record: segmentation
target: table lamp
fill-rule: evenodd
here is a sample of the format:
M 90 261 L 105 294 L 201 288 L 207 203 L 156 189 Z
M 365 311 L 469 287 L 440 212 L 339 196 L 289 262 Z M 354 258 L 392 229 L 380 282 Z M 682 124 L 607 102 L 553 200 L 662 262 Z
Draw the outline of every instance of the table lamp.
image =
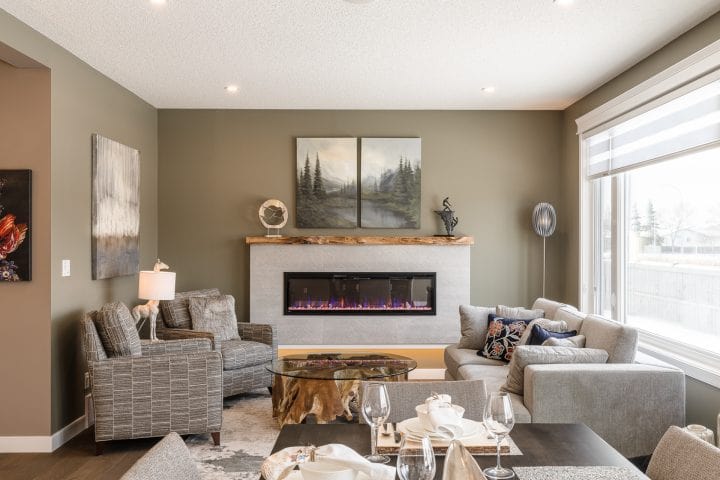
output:
M 153 271 L 140 271 L 139 278 L 138 297 L 149 301 L 144 305 L 139 305 L 132 309 L 132 313 L 136 323 L 141 319 L 149 318 L 150 324 L 150 339 L 154 342 L 159 341 L 156 335 L 156 321 L 159 311 L 158 306 L 160 300 L 171 300 L 175 298 L 175 287 L 176 273 L 161 271 L 170 268 L 158 259 L 154 267 Z

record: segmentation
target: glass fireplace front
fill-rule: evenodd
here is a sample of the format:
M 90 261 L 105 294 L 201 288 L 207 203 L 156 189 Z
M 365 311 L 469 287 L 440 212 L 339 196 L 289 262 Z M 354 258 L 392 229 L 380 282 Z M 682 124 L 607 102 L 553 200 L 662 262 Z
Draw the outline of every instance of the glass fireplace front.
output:
M 436 315 L 435 297 L 436 273 L 361 272 L 357 273 L 339 272 L 284 272 L 285 290 L 285 315 Z

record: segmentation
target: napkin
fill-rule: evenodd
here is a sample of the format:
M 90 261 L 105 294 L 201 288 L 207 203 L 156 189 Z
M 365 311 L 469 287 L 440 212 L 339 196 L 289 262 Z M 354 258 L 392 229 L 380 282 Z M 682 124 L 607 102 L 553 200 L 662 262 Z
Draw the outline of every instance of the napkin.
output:
M 433 430 L 451 440 L 462 435 L 463 430 L 461 424 L 461 418 L 453 407 L 450 395 L 444 394 L 435 394 L 425 400 L 428 421 Z
M 350 468 L 358 472 L 363 472 L 372 480 L 395 480 L 395 468 L 385 465 L 371 463 L 352 449 L 342 444 L 328 444 L 317 448 L 315 453 L 317 461 L 331 463 Z M 273 454 L 264 461 L 261 467 L 261 472 L 265 480 L 278 480 L 280 475 L 289 467 L 298 463 L 297 458 L 298 451 L 302 451 L 303 447 L 288 447 Z

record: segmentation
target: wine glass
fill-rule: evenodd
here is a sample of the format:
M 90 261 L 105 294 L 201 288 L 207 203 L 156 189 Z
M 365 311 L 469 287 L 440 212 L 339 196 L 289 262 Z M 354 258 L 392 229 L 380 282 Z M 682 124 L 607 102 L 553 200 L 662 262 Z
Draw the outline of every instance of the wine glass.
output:
M 401 442 L 397 460 L 397 474 L 401 480 L 433 480 L 436 470 L 436 466 L 435 457 L 430 438 L 425 434 L 420 441 L 409 440 L 407 435 L 403 435 Z
M 496 466 L 484 469 L 483 472 L 486 476 L 495 479 L 508 479 L 514 477 L 514 472 L 501 466 L 500 449 L 501 441 L 509 434 L 513 427 L 515 422 L 511 399 L 508 393 L 502 392 L 494 392 L 489 395 L 484 411 L 483 422 L 490 435 L 496 439 L 497 443 L 497 461 Z
M 361 409 L 362 415 L 371 428 L 371 454 L 364 457 L 372 463 L 387 463 L 391 460 L 388 456 L 377 453 L 377 438 L 379 427 L 383 424 L 390 414 L 390 404 L 386 386 L 382 383 L 373 382 L 367 384 L 364 391 Z

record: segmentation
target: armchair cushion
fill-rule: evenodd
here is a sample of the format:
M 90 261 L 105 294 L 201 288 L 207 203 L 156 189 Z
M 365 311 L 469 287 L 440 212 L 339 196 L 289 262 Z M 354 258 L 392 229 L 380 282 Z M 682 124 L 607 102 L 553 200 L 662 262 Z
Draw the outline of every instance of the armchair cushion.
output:
M 172 328 L 192 329 L 192 321 L 189 310 L 189 298 L 193 297 L 208 296 L 216 296 L 220 295 L 219 289 L 207 289 L 205 290 L 199 290 L 184 292 L 176 292 L 174 300 L 160 300 L 160 308 L 162 312 L 163 319 L 167 327 Z
M 488 316 L 495 313 L 495 307 L 488 307 L 465 305 L 460 305 L 459 310 L 462 336 L 457 346 L 459 349 L 466 349 L 479 350 L 483 348 L 487 336 Z
M 583 322 L 579 334 L 586 336 L 586 348 L 598 348 L 606 350 L 609 354 L 608 363 L 633 363 L 637 352 L 638 334 L 635 329 L 597 315 L 589 315 Z
M 101 309 L 98 315 L 94 319 L 98 333 L 106 354 L 110 357 L 114 357 L 129 356 L 136 357 L 141 355 L 141 349 L 140 338 L 129 310 L 122 302 L 114 302 L 104 305 Z
M 234 297 L 230 295 L 219 295 L 221 296 L 189 297 L 189 310 L 191 315 L 193 330 L 208 332 L 212 333 L 216 341 L 221 341 L 240 338 L 238 331 Z
M 219 342 L 220 350 L 222 355 L 223 367 L 224 370 L 231 370 L 260 365 L 272 361 L 273 357 L 273 351 L 272 347 L 266 344 L 252 341 L 248 341 L 238 338 Z

